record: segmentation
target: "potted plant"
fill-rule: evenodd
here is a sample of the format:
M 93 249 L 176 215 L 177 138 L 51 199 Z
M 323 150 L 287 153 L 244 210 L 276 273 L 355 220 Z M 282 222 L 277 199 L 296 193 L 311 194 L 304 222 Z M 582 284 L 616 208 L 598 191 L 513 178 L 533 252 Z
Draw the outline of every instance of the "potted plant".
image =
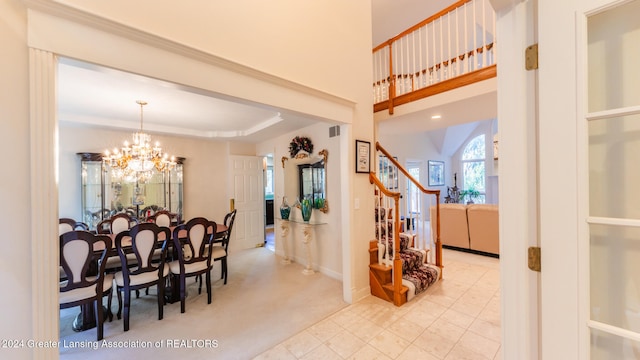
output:
M 474 202 L 480 194 L 480 192 L 471 186 L 469 189 L 464 190 L 460 192 L 460 198 L 464 203 L 464 199 L 467 198 L 466 204 L 473 204 Z

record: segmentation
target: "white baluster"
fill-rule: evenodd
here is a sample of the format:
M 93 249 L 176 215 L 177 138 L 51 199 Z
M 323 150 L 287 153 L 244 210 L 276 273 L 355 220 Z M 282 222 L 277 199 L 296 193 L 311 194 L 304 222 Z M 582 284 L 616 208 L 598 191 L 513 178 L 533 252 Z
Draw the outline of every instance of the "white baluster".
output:
M 464 59 L 464 66 L 463 70 L 465 73 L 469 72 L 469 67 L 468 69 L 469 64 L 468 53 L 469 46 L 468 41 L 469 36 L 468 31 L 468 23 L 467 12 L 468 4 L 467 2 L 464 6 L 464 39 L 465 43 L 464 46 L 465 50 Z
M 496 64 L 496 15 L 495 11 L 492 10 L 492 46 L 491 50 L 492 58 L 492 64 Z
M 477 53 L 477 41 L 476 26 L 473 26 L 473 55 L 474 53 L 473 62 L 470 64 L 474 67 L 473 68 L 469 70 L 476 70 L 477 68 L 477 57 L 475 56 Z M 474 1 L 472 2 L 473 10 L 473 24 L 476 24 L 477 17 L 476 16 L 476 2 Z
M 375 72 L 376 70 L 377 75 L 375 79 L 376 81 L 376 90 L 377 102 L 383 101 L 382 100 L 380 96 L 381 96 L 381 86 L 382 82 L 381 81 L 383 77 L 383 74 L 381 70 L 381 62 L 382 50 L 378 50 L 376 53 Z
M 459 11 L 460 7 L 459 7 L 455 9 L 455 16 L 456 46 L 456 51 L 455 49 L 456 58 L 455 56 L 456 62 L 456 76 L 461 74 L 460 73 L 460 63 L 459 54 L 460 56 L 459 39 L 460 34 L 459 27 Z
M 439 36 L 440 47 L 438 69 L 438 81 L 442 81 L 443 79 L 443 75 L 442 77 L 443 71 L 445 69 L 442 68 L 444 56 L 444 51 L 443 46 L 444 48 L 443 33 L 443 17 L 440 17 L 439 20 L 440 27 Z
M 430 47 L 433 51 L 433 41 L 429 41 L 430 37 L 429 32 L 429 24 L 427 24 L 426 29 L 425 44 L 427 56 L 426 59 L 426 65 L 428 82 L 426 82 L 430 85 L 433 84 L 433 65 L 430 66 L 430 60 L 432 65 L 433 63 L 433 52 L 432 50 L 431 53 L 431 57 L 429 57 Z M 433 27 L 433 24 L 431 24 L 431 27 Z
M 451 73 L 452 66 L 451 59 L 451 27 L 451 12 L 447 12 L 447 38 L 448 46 L 447 44 L 448 49 L 447 62 L 448 66 L 446 68 L 446 77 L 444 78 L 450 78 L 454 76 Z
M 486 45 L 487 45 L 486 32 L 487 34 L 486 28 L 487 30 L 486 23 L 486 10 L 485 3 L 486 5 L 486 0 L 481 0 L 482 2 L 482 25 L 483 37 L 482 48 L 483 46 L 482 66 L 485 67 L 487 66 Z
M 377 95 L 377 91 L 378 87 L 376 85 L 376 80 L 379 79 L 379 75 L 377 63 L 377 53 L 379 52 L 377 52 L 372 55 L 373 60 L 373 69 L 374 73 L 373 80 L 374 78 L 373 89 L 373 96 L 374 104 L 378 102 L 379 100 Z
M 424 73 L 421 71 L 424 69 L 423 65 L 423 61 L 422 40 L 422 27 L 421 27 L 417 30 L 419 31 L 418 35 L 419 49 L 419 73 L 420 75 L 418 79 L 420 80 L 418 88 L 421 88 L 425 86 L 424 82 L 425 78 Z

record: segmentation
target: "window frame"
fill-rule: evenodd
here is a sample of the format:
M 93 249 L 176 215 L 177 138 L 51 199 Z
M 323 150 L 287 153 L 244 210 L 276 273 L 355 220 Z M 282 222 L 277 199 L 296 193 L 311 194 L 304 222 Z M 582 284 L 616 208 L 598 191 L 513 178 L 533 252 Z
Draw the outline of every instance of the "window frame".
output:
M 479 192 L 479 194 L 474 200 L 475 203 L 486 203 L 487 177 L 487 146 L 486 141 L 487 137 L 485 133 L 474 135 L 465 145 L 460 154 L 460 168 L 462 175 L 462 190 L 468 190 L 469 186 L 468 187 L 465 171 L 465 165 L 472 163 L 481 163 L 483 168 L 483 172 L 482 176 L 483 180 L 483 189 L 473 188 Z M 472 145 L 479 137 L 483 138 L 481 142 L 484 149 L 484 156 L 481 158 L 465 159 L 465 155 L 470 145 Z

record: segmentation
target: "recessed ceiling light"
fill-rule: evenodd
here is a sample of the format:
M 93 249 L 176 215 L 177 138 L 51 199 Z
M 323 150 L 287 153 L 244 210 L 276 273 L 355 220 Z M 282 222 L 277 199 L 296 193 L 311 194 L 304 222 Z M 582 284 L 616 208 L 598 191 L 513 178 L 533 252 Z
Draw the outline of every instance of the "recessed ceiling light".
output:
M 441 115 L 434 115 L 430 118 L 434 120 L 442 118 L 441 117 Z

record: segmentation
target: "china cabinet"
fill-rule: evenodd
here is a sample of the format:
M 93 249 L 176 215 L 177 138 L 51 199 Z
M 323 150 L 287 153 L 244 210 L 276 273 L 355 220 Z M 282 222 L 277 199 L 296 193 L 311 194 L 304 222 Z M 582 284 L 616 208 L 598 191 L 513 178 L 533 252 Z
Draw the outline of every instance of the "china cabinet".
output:
M 78 153 L 81 161 L 81 209 L 84 222 L 93 230 L 101 220 L 108 218 L 117 213 L 124 212 L 143 221 L 150 215 L 161 209 L 165 209 L 181 218 L 183 209 L 183 168 L 184 158 L 177 158 L 175 168 L 171 170 L 157 171 L 153 170 L 146 177 L 125 176 L 113 170 L 102 161 L 102 153 Z

